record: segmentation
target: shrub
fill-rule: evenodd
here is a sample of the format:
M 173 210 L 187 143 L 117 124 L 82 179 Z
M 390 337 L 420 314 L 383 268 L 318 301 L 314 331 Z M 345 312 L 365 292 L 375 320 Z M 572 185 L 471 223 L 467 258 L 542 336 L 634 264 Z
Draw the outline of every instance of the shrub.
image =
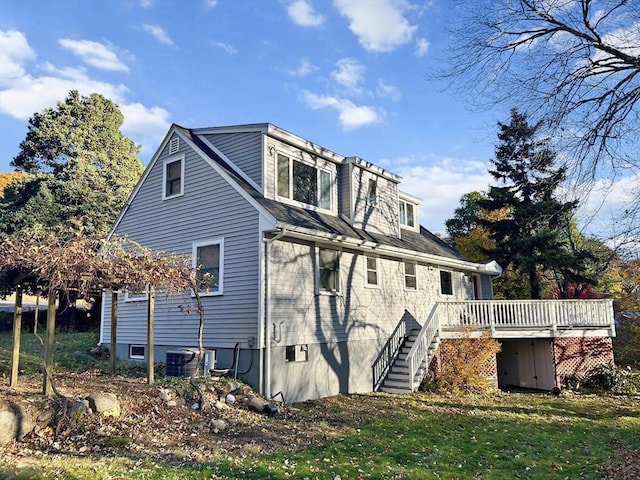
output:
M 463 338 L 448 340 L 440 345 L 441 369 L 436 375 L 435 390 L 443 392 L 449 392 L 454 394 L 487 393 L 495 388 L 495 384 L 489 381 L 489 377 L 495 373 L 495 355 L 501 350 L 501 345 L 487 333 L 480 338 L 471 338 L 471 331 L 465 331 Z
M 630 367 L 610 367 L 606 366 L 586 375 L 574 375 L 568 376 L 563 379 L 563 387 L 575 391 L 597 392 L 608 391 L 613 393 L 629 395 L 640 395 L 640 371 L 634 370 Z

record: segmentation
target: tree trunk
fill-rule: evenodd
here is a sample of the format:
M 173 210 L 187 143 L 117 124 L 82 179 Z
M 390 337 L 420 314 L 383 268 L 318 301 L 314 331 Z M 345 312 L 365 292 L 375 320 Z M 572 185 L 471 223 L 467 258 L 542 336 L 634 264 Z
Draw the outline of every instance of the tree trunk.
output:
M 12 353 L 12 358 L 10 380 L 10 386 L 14 387 L 17 386 L 18 376 L 19 360 L 21 337 L 22 311 L 22 301 L 23 289 L 21 284 L 16 287 L 14 314 L 13 332 Z
M 46 329 L 46 341 L 44 347 L 44 370 L 43 395 L 48 396 L 52 393 L 53 389 L 49 375 L 53 374 L 52 366 L 53 367 L 54 341 L 56 317 L 56 309 L 55 305 L 57 293 L 53 290 L 50 290 L 48 297 L 47 320 Z

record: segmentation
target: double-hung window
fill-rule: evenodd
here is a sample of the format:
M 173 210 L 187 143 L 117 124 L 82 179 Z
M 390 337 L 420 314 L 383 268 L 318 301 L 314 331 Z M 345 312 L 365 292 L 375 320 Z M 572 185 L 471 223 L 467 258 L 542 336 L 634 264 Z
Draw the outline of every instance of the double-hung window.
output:
M 224 239 L 219 238 L 211 240 L 195 242 L 193 246 L 193 252 L 194 266 L 197 270 L 197 277 L 199 281 L 201 294 L 208 295 L 221 295 L 223 291 Z
M 317 276 L 318 282 L 318 291 L 326 293 L 340 293 L 340 251 L 326 248 L 319 247 L 317 250 L 317 260 L 318 272 Z
M 415 220 L 415 207 L 414 205 L 403 200 L 399 200 L 399 216 L 400 224 L 408 227 L 415 228 L 416 223 Z
M 404 261 L 404 268 L 405 290 L 417 290 L 417 267 L 416 263 L 412 262 Z
M 453 285 L 452 272 L 443 270 L 440 270 L 440 284 L 441 294 L 449 296 L 453 294 Z
M 177 157 L 172 157 L 163 161 L 163 199 L 173 198 L 182 195 L 184 192 L 184 156 Z
M 277 159 L 277 192 L 278 196 L 327 210 L 331 210 L 331 173 L 327 171 L 297 160 L 292 159 L 282 154 L 278 154 Z
M 379 260 L 377 257 L 373 257 L 365 256 L 366 276 L 366 283 L 365 283 L 367 287 L 379 287 Z

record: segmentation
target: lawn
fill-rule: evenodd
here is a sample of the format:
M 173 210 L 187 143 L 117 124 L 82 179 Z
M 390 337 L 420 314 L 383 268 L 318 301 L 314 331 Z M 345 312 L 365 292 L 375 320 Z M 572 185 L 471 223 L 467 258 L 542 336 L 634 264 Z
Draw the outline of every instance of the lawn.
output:
M 67 428 L 64 435 L 35 437 L 0 450 L 0 478 L 177 479 L 456 479 L 577 479 L 608 478 L 617 455 L 640 448 L 640 397 L 562 394 L 558 397 L 543 394 L 499 393 L 485 397 L 459 397 L 421 393 L 410 395 L 369 394 L 340 396 L 285 406 L 277 417 L 267 417 L 235 406 L 196 412 L 184 407 L 166 407 L 154 401 L 158 387 L 144 385 L 144 380 L 67 372 L 59 360 L 59 388 L 71 396 L 90 387 L 116 392 L 123 401 L 123 414 L 119 419 L 103 420 L 88 417 Z M 84 347 L 76 334 L 62 334 L 57 337 L 61 351 L 78 360 L 95 340 L 87 335 Z M 38 376 L 22 378 L 24 397 L 37 386 Z M 210 428 L 211 420 L 225 418 L 229 427 L 220 433 Z M 0 362 L 5 362 L 7 343 L 3 333 L 0 337 Z M 628 478 L 628 466 L 617 478 Z M 176 386 L 176 380 L 159 382 Z M 0 389 L 10 397 L 6 384 Z M 0 363 L 0 374 L 7 369 Z

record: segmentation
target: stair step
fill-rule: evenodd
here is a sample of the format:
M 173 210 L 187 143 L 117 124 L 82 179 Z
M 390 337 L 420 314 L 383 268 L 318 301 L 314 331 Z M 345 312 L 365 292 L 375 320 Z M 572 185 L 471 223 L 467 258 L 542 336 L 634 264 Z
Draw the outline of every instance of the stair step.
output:
M 404 388 L 386 387 L 384 386 L 380 388 L 380 390 L 387 393 L 396 394 L 406 394 L 413 393 L 411 390 Z

